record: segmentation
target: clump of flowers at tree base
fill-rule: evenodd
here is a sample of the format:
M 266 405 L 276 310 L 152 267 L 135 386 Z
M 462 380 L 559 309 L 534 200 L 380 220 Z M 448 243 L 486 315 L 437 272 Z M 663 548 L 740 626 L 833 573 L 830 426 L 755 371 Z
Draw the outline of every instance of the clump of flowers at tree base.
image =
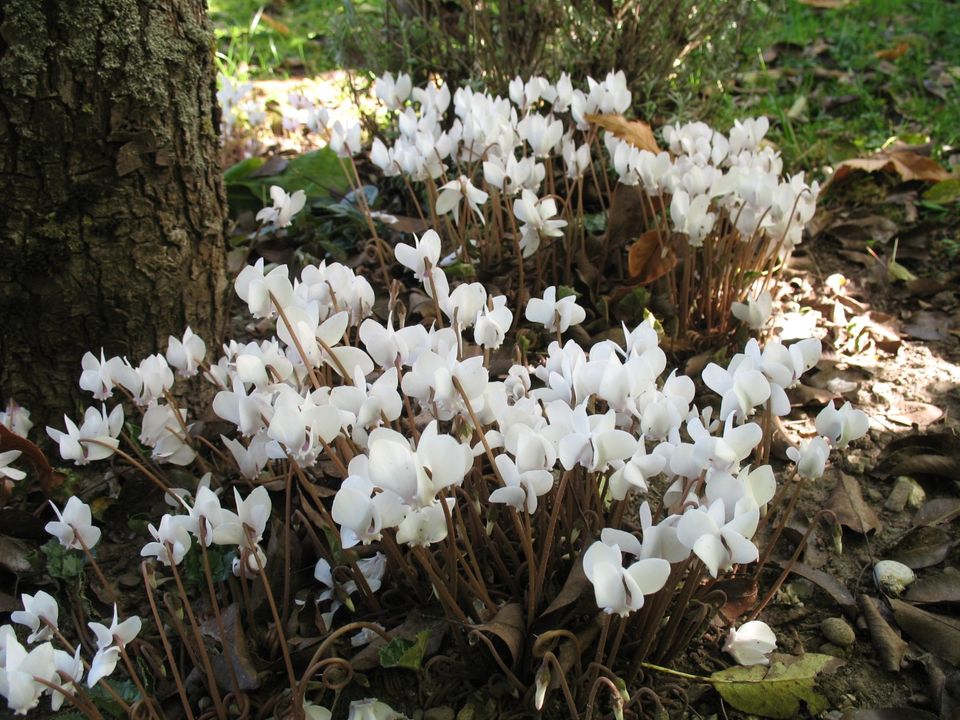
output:
M 770 285 L 814 213 L 819 186 L 805 183 L 802 174 L 785 177 L 778 153 L 763 142 L 769 124 L 766 118 L 740 120 L 724 134 L 700 122 L 662 127 L 663 150 L 645 124 L 622 119 L 631 99 L 622 73 L 609 73 L 601 83 L 590 80 L 587 89 L 538 77 L 512 82 L 509 98 L 441 84 L 415 88 L 388 75 L 378 81 L 388 123 L 386 133 L 373 139 L 368 151 L 360 148 L 359 121 L 319 122 L 316 130 L 350 167 L 357 198 L 362 200 L 354 157 L 363 152 L 386 179 L 398 180 L 406 195 L 405 214 L 439 233 L 439 257 L 469 267 L 474 274 L 499 276 L 507 296 L 522 301 L 549 286 L 571 286 L 584 281 L 595 295 L 619 300 L 639 285 L 655 284 L 670 299 L 660 315 L 673 341 L 707 343 L 728 337 L 736 319 L 759 330 L 771 314 Z M 395 214 L 387 217 L 360 201 L 377 255 L 383 261 Z
M 111 458 L 149 479 L 170 510 L 145 529 L 141 565 L 147 611 L 144 619 L 106 579 L 95 554 L 102 534 L 86 504 L 73 497 L 46 527 L 67 552 L 81 555 L 112 605 L 101 608 L 112 623 L 59 628 L 60 614 L 45 596 L 27 595 L 15 621 L 27 627 L 29 652 L 11 625 L 1 628 L 0 691 L 17 713 L 35 708 L 44 694 L 99 718 L 91 686 L 116 695 L 111 678 L 123 673 L 136 689 L 134 701 L 114 698 L 119 706 L 158 719 L 173 700 L 189 718 L 200 708 L 223 720 L 244 708 L 275 717 L 327 717 L 347 706 L 340 692 L 361 672 L 404 662 L 419 669 L 423 701 L 451 692 L 433 671 L 437 657 L 457 672 L 460 703 L 495 677 L 516 706 L 560 718 L 597 701 L 624 712 L 643 702 L 644 666 L 673 664 L 694 642 L 723 647 L 739 662 L 760 663 L 776 640 L 754 620 L 784 577 L 769 585 L 740 628 L 718 634 L 711 628 L 724 601 L 724 579 L 758 578 L 805 483 L 821 477 L 831 448 L 844 446 L 868 430 L 863 412 L 829 405 L 817 419 L 818 437 L 790 454 L 795 466 L 778 478 L 768 461 L 773 418 L 790 412 L 785 392 L 820 359 L 820 341 L 748 343 L 724 365 L 710 363 L 699 377 L 711 394 L 697 394 L 697 380 L 670 369 L 653 319 L 623 329 L 622 337 L 581 343 L 570 336 L 587 316 L 578 297 L 547 284 L 520 305 L 478 283 L 454 281 L 444 268 L 441 234 L 429 229 L 392 249 L 407 278 L 432 306 L 431 325 L 413 323 L 396 287 L 379 316 L 369 281 L 337 262 L 306 266 L 292 279 L 287 266 L 248 265 L 236 279 L 235 292 L 272 335 L 258 342 L 227 341 L 215 358 L 190 330 L 136 366 L 117 358 L 85 357 L 81 383 L 101 404 L 64 429 L 47 428 L 65 460 L 81 465 Z M 211 409 L 231 430 L 207 438 L 177 401 L 176 383 L 198 375 L 216 387 Z M 477 231 L 499 222 L 461 180 L 459 220 L 440 227 Z M 520 325 L 546 338 L 542 356 L 494 365 Z M 370 699 L 351 703 L 350 717 L 397 717 L 390 704 Z M 555 132 L 550 119 L 530 122 L 533 161 Z M 495 254 L 466 233 L 455 242 L 463 257 Z M 525 222 L 546 227 L 554 211 L 535 206 L 522 209 Z M 272 192 L 273 210 L 295 214 L 299 199 Z M 184 489 L 170 480 L 169 468 L 194 473 L 195 484 Z M 247 663 L 254 655 L 266 663 L 251 676 Z M 139 417 L 139 436 L 123 420 Z

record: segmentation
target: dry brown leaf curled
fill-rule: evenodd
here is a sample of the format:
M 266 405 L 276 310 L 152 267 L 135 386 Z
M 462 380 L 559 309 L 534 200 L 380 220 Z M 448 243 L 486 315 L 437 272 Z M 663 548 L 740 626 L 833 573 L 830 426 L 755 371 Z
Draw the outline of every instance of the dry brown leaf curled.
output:
M 954 665 L 960 664 L 960 622 L 955 618 L 929 612 L 922 610 L 902 601 L 891 599 L 890 603 L 897 623 L 914 641 L 933 654 Z
M 831 185 L 842 180 L 854 171 L 859 170 L 870 173 L 881 171 L 897 173 L 903 181 L 914 181 L 941 182 L 951 177 L 947 170 L 933 159 L 907 150 L 889 150 L 866 157 L 846 160 L 839 164 L 826 185 Z
M 879 656 L 883 669 L 892 672 L 898 671 L 908 646 L 883 617 L 873 598 L 865 594 L 859 596 L 859 603 L 871 636 L 871 640 Z
M 655 153 L 659 153 L 660 149 L 654 137 L 651 125 L 641 120 L 628 120 L 621 115 L 613 114 L 587 114 L 585 119 L 601 128 L 610 132 L 619 138 L 642 150 L 646 150 Z
M 865 534 L 881 528 L 882 524 L 876 513 L 864 500 L 859 483 L 855 477 L 841 473 L 827 504 L 827 508 L 833 512 L 840 524 L 860 534 Z

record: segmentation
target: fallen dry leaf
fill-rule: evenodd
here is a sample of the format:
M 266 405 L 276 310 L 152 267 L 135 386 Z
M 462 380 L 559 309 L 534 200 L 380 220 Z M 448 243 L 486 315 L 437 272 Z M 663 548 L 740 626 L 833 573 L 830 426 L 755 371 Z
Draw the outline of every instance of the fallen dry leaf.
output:
M 508 603 L 499 609 L 495 616 L 488 622 L 473 626 L 473 632 L 487 633 L 493 635 L 500 640 L 507 649 L 511 659 L 511 666 L 515 666 L 521 655 L 525 636 L 524 613 L 522 607 L 519 603 Z
M 31 544 L 18 539 L 4 535 L 0 535 L 0 567 L 12 573 L 16 576 L 23 576 L 32 570 L 30 558 L 36 556 L 35 550 L 31 548 Z
M 590 582 L 586 576 L 582 562 L 582 557 L 578 557 L 558 594 L 543 612 L 541 617 L 546 616 L 560 609 L 568 606 L 578 601 L 590 587 Z
M 960 516 L 960 498 L 936 498 L 928 501 L 918 510 L 913 519 L 913 525 L 917 527 L 937 525 L 950 522 Z
M 917 401 L 903 401 L 900 405 L 887 413 L 886 418 L 901 425 L 910 426 L 926 427 L 943 419 L 944 413 L 942 409 L 934 405 Z
M 856 616 L 857 603 L 853 596 L 837 578 L 825 572 L 810 567 L 802 563 L 793 563 L 790 567 L 791 573 L 798 575 L 814 583 L 827 593 L 844 613 L 852 617 Z M 779 564 L 781 568 L 786 568 L 787 562 Z
M 618 183 L 611 199 L 611 205 L 608 217 L 606 237 L 608 247 L 620 248 L 624 247 L 641 235 L 647 224 L 647 218 L 648 210 L 644 205 L 639 188 Z
M 905 596 L 906 600 L 915 603 L 960 603 L 960 571 L 952 567 L 947 567 L 940 572 L 919 579 L 911 586 Z
M 948 432 L 911 435 L 895 440 L 888 445 L 881 461 L 877 466 L 876 473 L 884 477 L 904 475 L 925 475 L 953 479 L 960 475 L 960 438 Z
M 892 548 L 887 552 L 890 558 L 905 565 L 914 570 L 932 566 L 941 562 L 948 556 L 955 544 L 950 534 L 940 528 L 931 526 L 921 526 L 911 530 Z
M 790 388 L 787 392 L 792 407 L 821 407 L 836 398 L 836 394 L 827 389 L 818 388 L 803 384 L 799 384 Z
M 954 665 L 960 664 L 960 622 L 955 618 L 928 612 L 901 601 L 891 598 L 890 603 L 897 623 L 913 640 L 928 651 Z
M 899 225 L 885 216 L 873 214 L 859 217 L 846 217 L 838 218 L 826 228 L 825 232 L 837 238 L 849 249 L 862 249 L 865 242 L 886 243 L 898 233 Z
M 758 585 L 755 578 L 747 577 L 735 577 L 720 580 L 709 587 L 711 591 L 718 590 L 722 591 L 726 598 L 726 603 L 721 607 L 720 612 L 727 621 L 732 623 L 754 607 L 758 599 Z
M 236 677 L 241 690 L 251 690 L 260 687 L 260 681 L 243 629 L 243 623 L 239 618 L 238 605 L 233 603 L 223 611 L 219 620 L 209 619 L 201 624 L 202 633 L 218 641 L 223 649 L 223 654 L 211 653 L 212 668 L 218 685 L 225 690 L 230 690 L 233 686 L 233 677 Z M 226 637 L 221 637 L 220 629 L 221 623 Z M 233 668 L 231 674 L 230 664 Z
M 0 452 L 19 450 L 24 458 L 28 459 L 34 468 L 42 490 L 47 496 L 64 482 L 64 476 L 52 468 L 42 450 L 34 443 L 14 433 L 4 426 L 0 424 Z
M 895 60 L 906 54 L 910 49 L 910 43 L 902 42 L 893 47 L 875 52 L 874 57 L 878 59 L 887 60 Z
M 610 132 L 619 138 L 642 150 L 647 150 L 654 153 L 659 153 L 660 149 L 654 137 L 652 129 L 649 124 L 641 120 L 627 120 L 622 115 L 610 114 L 587 114 L 584 119 Z
M 945 168 L 933 159 L 910 151 L 893 149 L 863 158 L 857 158 L 843 161 L 836 168 L 834 173 L 826 183 L 825 188 L 839 182 L 856 170 L 872 173 L 878 171 L 895 172 L 905 181 L 920 180 L 930 182 L 940 182 L 951 178 L 950 174 Z
M 826 507 L 834 513 L 839 523 L 857 533 L 864 534 L 880 529 L 883 525 L 876 513 L 864 500 L 859 483 L 856 478 L 840 472 L 840 476 L 828 501 Z
M 910 337 L 927 341 L 936 341 L 943 340 L 949 337 L 949 332 L 953 323 L 949 316 L 941 312 L 920 310 L 910 317 L 910 322 L 903 326 L 904 333 Z
M 859 597 L 859 604 L 864 616 L 871 638 L 872 643 L 877 651 L 883 669 L 888 671 L 895 672 L 900 670 L 900 666 L 908 646 L 883 617 L 874 599 L 862 593 Z
M 677 264 L 678 260 L 670 244 L 668 239 L 661 239 L 661 233 L 657 230 L 650 230 L 639 237 L 628 249 L 628 269 L 629 275 L 642 285 L 651 283 L 669 273 Z

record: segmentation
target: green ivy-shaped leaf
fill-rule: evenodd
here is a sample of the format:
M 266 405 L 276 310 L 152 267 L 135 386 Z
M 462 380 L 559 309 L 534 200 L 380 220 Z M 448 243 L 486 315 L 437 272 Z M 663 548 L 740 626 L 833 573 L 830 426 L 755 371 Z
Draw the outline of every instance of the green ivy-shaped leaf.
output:
M 421 668 L 430 634 L 429 630 L 424 630 L 416 634 L 416 641 L 403 637 L 396 637 L 380 649 L 379 658 L 381 666 L 385 668 L 401 667 L 415 670 Z
M 52 577 L 65 580 L 77 578 L 83 574 L 86 559 L 82 551 L 66 549 L 56 539 L 51 539 L 41 548 L 46 558 L 47 573 Z

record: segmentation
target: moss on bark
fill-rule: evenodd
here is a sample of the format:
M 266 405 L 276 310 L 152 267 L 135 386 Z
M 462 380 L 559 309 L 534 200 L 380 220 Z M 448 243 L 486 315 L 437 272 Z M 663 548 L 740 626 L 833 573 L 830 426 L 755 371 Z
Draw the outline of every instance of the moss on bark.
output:
M 169 0 L 163 3 L 128 0 L 7 0 L 0 8 L 0 322 L 0 395 L 15 398 L 46 420 L 73 409 L 82 353 L 88 350 L 129 355 L 134 362 L 147 353 L 163 349 L 168 334 L 179 334 L 187 323 L 210 343 L 221 326 L 226 285 L 224 233 L 226 206 L 219 165 L 212 36 L 202 0 Z

